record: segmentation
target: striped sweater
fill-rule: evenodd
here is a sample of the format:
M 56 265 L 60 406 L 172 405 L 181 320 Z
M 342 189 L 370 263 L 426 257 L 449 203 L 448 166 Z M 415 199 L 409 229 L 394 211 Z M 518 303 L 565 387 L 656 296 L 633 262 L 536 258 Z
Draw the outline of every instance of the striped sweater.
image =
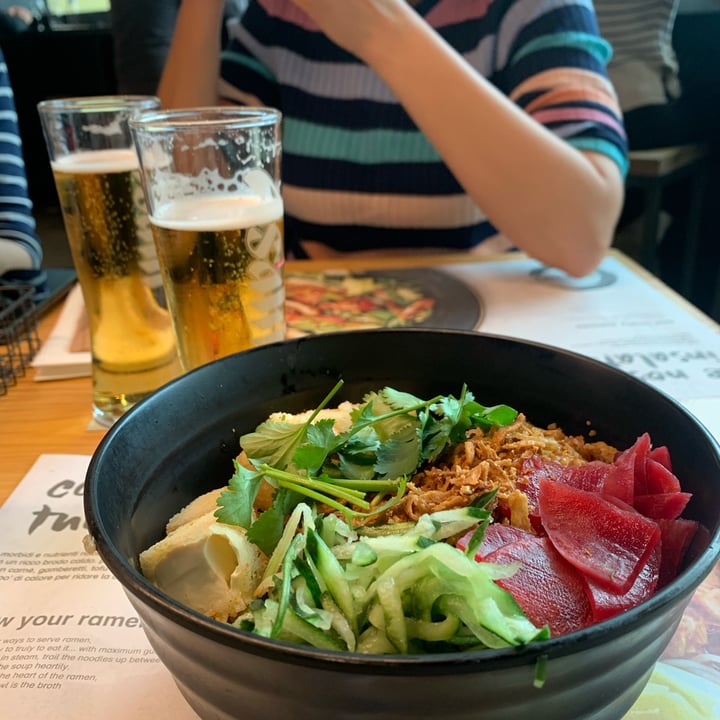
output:
M 679 71 L 678 64 L 672 42 L 672 32 L 681 0 L 602 0 L 596 3 L 596 14 L 602 36 L 612 45 L 613 53 L 608 69 L 624 112 L 647 105 L 661 105 L 680 95 Z
M 288 249 L 302 256 L 298 240 L 312 238 L 340 251 L 422 247 L 471 249 L 498 234 L 479 207 L 472 201 L 381 79 L 368 67 L 327 39 L 290 0 L 255 0 L 240 20 L 229 27 L 230 41 L 221 55 L 221 95 L 231 101 L 274 106 L 283 112 L 283 146 L 282 177 Z M 576 148 L 601 152 L 616 161 L 622 172 L 626 173 L 627 145 L 615 93 L 605 74 L 610 47 L 599 36 L 591 0 L 421 0 L 415 10 L 482 75 L 541 123 Z M 542 72 L 547 80 L 541 89 L 530 80 Z
M 5 255 L 10 253 L 17 254 L 18 246 L 24 249 L 29 257 L 29 263 L 20 266 L 26 268 L 39 268 L 42 260 L 42 248 L 35 231 L 36 224 L 33 214 L 33 206 L 29 196 L 23 155 L 14 98 L 4 57 L 0 49 L 0 251 Z M 0 268 L 8 265 L 0 259 Z

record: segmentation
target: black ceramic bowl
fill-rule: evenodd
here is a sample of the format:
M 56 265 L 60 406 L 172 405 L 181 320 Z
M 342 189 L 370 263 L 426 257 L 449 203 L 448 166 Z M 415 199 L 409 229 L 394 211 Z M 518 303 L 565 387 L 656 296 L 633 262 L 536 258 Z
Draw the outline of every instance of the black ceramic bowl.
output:
M 500 720 L 530 717 L 568 719 L 622 717 L 643 689 L 655 662 L 671 638 L 692 593 L 711 570 L 720 555 L 720 448 L 706 429 L 676 402 L 640 381 L 593 360 L 555 348 L 472 332 L 405 329 L 328 334 L 271 345 L 222 359 L 177 379 L 135 407 L 108 432 L 90 462 L 85 485 L 85 513 L 100 555 L 124 588 L 141 619 L 149 640 L 189 703 L 202 718 L 271 718 L 357 720 L 438 718 Z M 698 555 L 675 580 L 642 605 L 593 627 L 524 648 L 445 655 L 377 656 L 322 651 L 261 638 L 204 617 L 155 589 L 138 571 L 138 553 L 162 537 L 166 520 L 197 495 L 223 484 L 230 476 L 239 438 L 276 410 L 298 411 L 315 407 L 341 376 L 345 381 L 340 399 L 360 400 L 363 393 L 388 385 L 428 398 L 438 393 L 458 395 L 464 382 L 483 405 L 505 403 L 523 411 L 536 425 L 557 422 L 572 434 L 596 429 L 601 438 L 621 448 L 630 446 L 642 432 L 649 432 L 654 445 L 668 445 L 678 477 L 693 497 L 684 515 L 698 520 L 709 530 Z M 547 656 L 547 681 L 540 690 L 532 685 L 538 656 Z

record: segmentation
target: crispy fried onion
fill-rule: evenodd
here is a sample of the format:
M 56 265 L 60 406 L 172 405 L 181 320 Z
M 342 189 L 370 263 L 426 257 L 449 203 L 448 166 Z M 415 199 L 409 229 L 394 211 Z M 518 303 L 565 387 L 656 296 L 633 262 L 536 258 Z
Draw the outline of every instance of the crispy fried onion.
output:
M 401 501 L 389 510 L 383 520 L 387 522 L 416 521 L 422 514 L 470 505 L 474 499 L 497 488 L 494 505 L 489 508 L 498 516 L 505 517 L 512 525 L 531 530 L 527 497 L 517 485 L 519 469 L 525 459 L 537 455 L 544 459 L 568 465 L 580 465 L 592 460 L 612 462 L 618 450 L 603 442 L 586 442 L 582 436 L 568 436 L 557 425 L 543 429 L 528 422 L 523 414 L 519 414 L 515 423 L 486 433 L 477 427 L 469 432 L 466 441 L 449 447 L 437 461 L 421 470 L 408 482 L 406 492 Z M 378 522 L 377 516 L 372 522 Z

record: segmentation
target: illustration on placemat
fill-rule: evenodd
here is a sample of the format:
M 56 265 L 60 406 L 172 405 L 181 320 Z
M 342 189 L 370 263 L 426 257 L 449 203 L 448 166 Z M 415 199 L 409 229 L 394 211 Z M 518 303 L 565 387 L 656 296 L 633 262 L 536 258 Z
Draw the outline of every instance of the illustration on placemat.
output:
M 286 290 L 286 318 L 289 337 L 343 330 L 417 326 L 439 328 L 476 329 L 482 318 L 483 308 L 479 297 L 459 279 L 439 270 L 424 268 L 352 272 L 344 270 L 317 272 L 287 273 L 285 280 Z

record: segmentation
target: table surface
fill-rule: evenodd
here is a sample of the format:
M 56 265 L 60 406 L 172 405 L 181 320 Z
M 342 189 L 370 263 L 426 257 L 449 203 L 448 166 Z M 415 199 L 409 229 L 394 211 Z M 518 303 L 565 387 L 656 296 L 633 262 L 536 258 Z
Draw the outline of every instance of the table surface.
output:
M 91 427 L 91 381 L 89 377 L 38 382 L 34 378 L 34 369 L 30 368 L 25 376 L 0 399 L 0 506 L 30 470 L 40 454 L 68 454 L 91 455 L 106 432 Z M 512 268 L 505 261 L 526 257 L 517 253 L 480 259 L 466 254 L 431 257 L 364 259 L 342 260 L 342 266 L 349 270 L 379 269 L 436 266 L 458 263 L 465 267 L 480 260 L 502 261 L 501 271 Z M 709 328 L 714 337 L 719 328 L 714 322 L 619 251 L 613 249 L 610 253 L 641 279 L 651 284 L 672 302 L 672 309 L 679 309 L 682 324 L 694 317 Z M 522 297 L 510 297 L 503 291 L 500 316 L 505 323 L 508 313 L 521 311 L 527 306 Z M 339 267 L 339 261 L 288 263 L 288 270 L 320 270 Z M 47 338 L 56 323 L 62 305 L 41 319 L 39 330 L 41 340 Z M 48 713 L 40 708 L 49 696 L 46 690 L 42 690 L 43 695 L 35 695 L 32 709 Z M 720 392 L 715 391 L 711 399 L 714 413 L 720 417 Z M 579 304 L 585 310 L 598 308 L 592 294 L 587 294 L 589 305 Z M 602 339 L 595 329 L 593 337 Z M 720 436 L 720 422 L 715 433 Z M 632 301 L 622 296 L 623 303 Z M 690 616 L 690 626 L 696 621 Z
M 0 399 L 0 505 L 4 502 L 41 454 L 75 454 L 92 455 L 106 431 L 91 428 L 91 381 L 89 377 L 42 382 L 34 381 L 34 369 L 30 368 L 24 377 Z M 436 266 L 442 264 L 480 262 L 484 260 L 496 261 L 503 258 L 518 259 L 519 253 L 505 255 L 492 255 L 481 258 L 466 254 L 456 255 L 368 258 L 316 261 L 299 261 L 288 263 L 288 269 L 301 270 L 320 270 L 342 266 L 348 269 L 367 269 Z M 691 313 L 706 319 L 703 314 L 653 277 L 639 265 L 617 251 L 610 251 L 647 280 L 662 288 Z M 47 337 L 56 321 L 61 305 L 40 320 L 39 334 L 42 340 Z
M 91 417 L 91 381 L 89 377 L 42 382 L 34 381 L 34 369 L 30 368 L 16 386 L 10 387 L 6 395 L 0 397 L 0 505 L 4 502 L 41 454 L 77 454 L 92 455 L 106 431 L 89 428 Z M 342 260 L 342 267 L 373 268 L 390 268 L 435 265 L 439 262 L 447 263 L 473 261 L 473 256 L 455 254 L 438 257 L 390 257 L 379 259 L 362 259 Z M 315 270 L 340 266 L 339 260 L 329 261 L 300 261 L 287 263 L 288 268 Z M 62 304 L 41 319 L 38 329 L 41 340 L 45 339 L 53 328 L 61 309 Z

